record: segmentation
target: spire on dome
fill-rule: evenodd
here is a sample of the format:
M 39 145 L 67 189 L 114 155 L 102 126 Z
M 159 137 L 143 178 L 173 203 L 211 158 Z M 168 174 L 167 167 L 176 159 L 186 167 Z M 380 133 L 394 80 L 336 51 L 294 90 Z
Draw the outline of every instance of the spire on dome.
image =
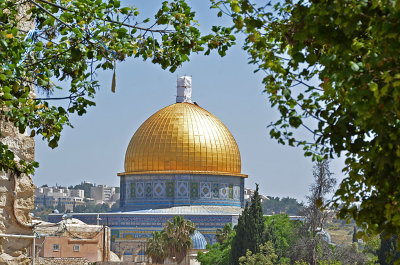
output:
M 192 77 L 190 76 L 182 76 L 177 79 L 177 93 L 176 102 L 179 103 L 185 102 L 192 103 Z

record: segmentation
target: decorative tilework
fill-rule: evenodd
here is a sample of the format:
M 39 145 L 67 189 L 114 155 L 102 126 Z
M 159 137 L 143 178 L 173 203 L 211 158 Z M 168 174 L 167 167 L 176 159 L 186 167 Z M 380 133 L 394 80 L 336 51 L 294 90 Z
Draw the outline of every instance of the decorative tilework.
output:
M 239 200 L 240 198 L 240 186 L 234 186 L 233 189 L 233 199 L 235 200 Z
M 200 197 L 203 198 L 211 198 L 211 187 L 210 183 L 206 182 L 201 182 L 200 185 Z
M 228 184 L 225 183 L 221 183 L 220 186 L 220 198 L 223 199 L 227 199 L 228 197 Z
M 120 238 L 120 231 L 118 230 L 111 230 L 111 241 L 114 242 L 115 240 L 116 239 Z
M 229 184 L 229 190 L 228 195 L 230 199 L 233 199 L 233 185 L 231 184 Z
M 131 182 L 131 191 L 130 196 L 131 198 L 135 198 L 136 196 L 136 184 L 135 182 Z
M 152 183 L 145 183 L 145 197 L 152 197 Z
M 186 198 L 189 197 L 189 185 L 187 181 L 177 181 L 177 196 L 180 197 Z
M 153 183 L 153 196 L 156 198 L 161 198 L 166 196 L 166 183 L 162 181 L 158 181 Z
M 219 184 L 217 183 L 213 183 L 212 186 L 212 194 L 213 198 L 218 198 L 219 196 Z
M 198 198 L 199 196 L 199 183 L 197 182 L 191 182 L 190 185 L 190 197 L 193 198 Z
M 136 197 L 139 198 L 143 198 L 144 196 L 144 183 L 142 182 L 137 182 L 136 185 Z
M 166 185 L 166 193 L 167 197 L 174 197 L 174 182 L 167 182 Z

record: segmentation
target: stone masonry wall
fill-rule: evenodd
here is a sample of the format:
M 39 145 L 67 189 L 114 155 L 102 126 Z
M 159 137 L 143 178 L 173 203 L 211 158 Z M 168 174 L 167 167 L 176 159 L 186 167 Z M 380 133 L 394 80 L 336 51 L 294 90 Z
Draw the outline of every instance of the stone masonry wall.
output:
M 30 176 L 23 175 L 15 179 L 13 175 L 4 172 L 0 172 L 0 233 L 5 234 L 16 234 L 33 235 L 33 231 L 30 226 L 31 220 L 29 213 L 34 206 L 34 185 Z M 17 159 L 23 159 L 29 161 L 34 161 L 34 139 L 26 134 L 20 134 L 14 126 L 0 118 L 0 133 L 1 131 L 0 141 L 4 144 L 8 145 L 9 149 L 13 151 Z M 31 261 L 29 252 L 32 245 L 32 239 L 24 239 L 0 237 L 0 264 L 29 264 Z M 35 27 L 33 21 L 25 17 L 27 5 L 19 5 L 21 17 L 19 28 L 27 31 Z
M 38 258 L 36 262 L 36 264 L 41 265 L 86 265 L 90 264 L 88 260 L 83 258 Z

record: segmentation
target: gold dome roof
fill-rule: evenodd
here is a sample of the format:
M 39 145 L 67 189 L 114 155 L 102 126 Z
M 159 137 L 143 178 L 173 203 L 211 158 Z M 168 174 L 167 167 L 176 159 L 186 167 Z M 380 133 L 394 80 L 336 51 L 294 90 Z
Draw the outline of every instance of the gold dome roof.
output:
M 187 103 L 176 103 L 160 110 L 147 119 L 139 128 L 133 136 L 126 151 L 125 164 L 125 172 L 119 175 L 149 173 L 161 174 L 162 173 L 179 173 L 212 174 L 246 176 L 241 174 L 241 160 L 239 150 L 236 141 L 224 124 L 217 117 L 195 104 Z

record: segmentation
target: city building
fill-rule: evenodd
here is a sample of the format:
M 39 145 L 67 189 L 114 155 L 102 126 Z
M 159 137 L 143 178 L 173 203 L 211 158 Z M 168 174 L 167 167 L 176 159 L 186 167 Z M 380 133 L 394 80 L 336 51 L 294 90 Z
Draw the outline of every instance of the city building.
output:
M 39 187 L 35 189 L 34 197 L 35 199 L 35 207 L 41 206 L 54 207 L 54 208 L 61 207 L 65 207 L 66 210 L 73 211 L 73 208 L 78 205 L 84 204 L 84 190 L 74 189 L 70 189 L 63 187 Z
M 215 234 L 217 229 L 222 227 L 227 223 L 236 224 L 244 205 L 244 182 L 248 175 L 241 174 L 241 159 L 239 149 L 234 138 L 225 125 L 215 116 L 191 100 L 191 77 L 184 76 L 178 79 L 178 87 L 176 103 L 159 110 L 144 122 L 134 134 L 127 148 L 125 158 L 125 171 L 118 174 L 120 178 L 120 212 L 99 214 L 95 213 L 74 213 L 73 217 L 91 224 L 104 224 L 111 228 L 112 249 L 120 256 L 121 252 L 116 249 L 118 244 L 126 244 L 126 240 L 141 240 L 151 237 L 153 232 L 162 230 L 164 223 L 176 215 L 181 215 L 195 223 L 197 231 L 207 242 L 212 244 L 216 242 Z M 53 221 L 60 221 L 61 214 L 50 214 L 49 219 Z M 136 250 L 137 255 L 144 255 L 144 249 Z M 128 250 L 122 255 L 133 255 L 132 251 Z
M 40 258 L 86 258 L 89 262 L 106 261 L 110 261 L 110 230 L 108 227 L 100 225 L 89 225 L 77 219 L 71 218 L 65 218 L 57 223 L 51 223 L 40 221 L 35 227 L 35 232 L 39 235 L 36 239 L 36 252 Z
M 113 202 L 114 202 L 119 199 L 119 193 L 116 193 L 116 188 L 105 185 L 99 185 L 91 187 L 90 194 L 92 195 L 89 197 L 93 198 L 95 203 L 98 204 Z
M 244 188 L 244 200 L 245 202 L 249 202 L 251 201 L 251 197 L 255 196 L 254 195 L 255 190 L 247 188 Z M 259 194 L 260 196 L 261 202 L 266 201 L 264 200 L 268 200 L 270 199 L 266 196 L 261 194 Z

